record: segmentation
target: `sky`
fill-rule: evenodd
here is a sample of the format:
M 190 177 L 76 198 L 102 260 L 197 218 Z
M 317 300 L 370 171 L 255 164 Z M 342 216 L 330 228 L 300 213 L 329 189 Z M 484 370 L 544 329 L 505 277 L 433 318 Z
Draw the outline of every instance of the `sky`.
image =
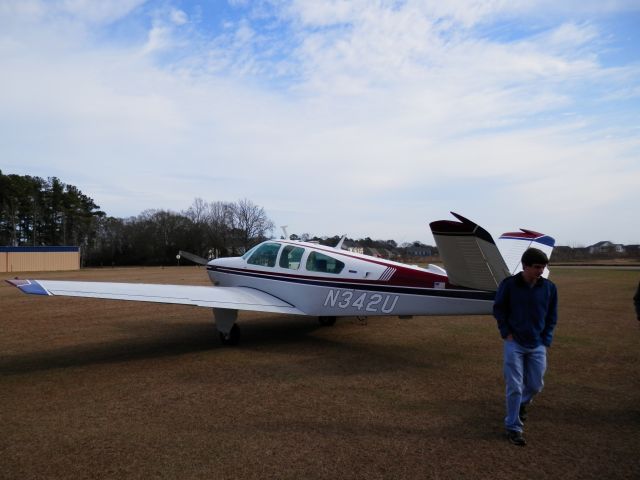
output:
M 58 178 L 79 188 L 111 216 L 130 217 L 149 209 L 186 210 L 196 199 L 231 202 L 246 198 L 263 207 L 276 226 L 288 225 L 288 232 L 434 243 L 427 223 L 451 217 L 452 210 L 478 223 L 495 236 L 524 227 L 554 236 L 558 245 L 585 246 L 604 240 L 627 244 L 640 244 L 640 3 L 636 0 L 451 0 L 447 1 L 327 0 L 161 0 L 0 0 L 0 169 L 4 173 Z

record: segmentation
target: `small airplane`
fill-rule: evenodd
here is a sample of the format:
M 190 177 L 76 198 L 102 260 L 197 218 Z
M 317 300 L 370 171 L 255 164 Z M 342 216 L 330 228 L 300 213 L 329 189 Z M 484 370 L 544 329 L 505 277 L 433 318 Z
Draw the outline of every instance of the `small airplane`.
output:
M 337 317 L 352 316 L 398 316 L 402 318 L 429 315 L 491 315 L 495 291 L 503 279 L 522 270 L 520 259 L 523 252 L 532 245 L 550 256 L 556 241 L 552 237 L 529 230 L 502 234 L 497 244 L 488 232 L 470 220 L 452 212 L 458 221 L 444 220 L 429 223 L 446 269 L 433 265 L 423 268 L 352 252 L 342 249 L 343 238 L 336 247 L 284 239 L 263 241 L 240 257 L 217 258 L 208 262 L 194 255 L 184 254 L 187 258 L 206 265 L 208 275 L 214 286 L 198 286 L 41 280 L 6 280 L 27 294 L 69 296 L 189 305 L 212 308 L 222 344 L 235 345 L 239 342 L 240 330 L 236 322 L 239 310 L 317 316 L 322 325 L 333 325 Z

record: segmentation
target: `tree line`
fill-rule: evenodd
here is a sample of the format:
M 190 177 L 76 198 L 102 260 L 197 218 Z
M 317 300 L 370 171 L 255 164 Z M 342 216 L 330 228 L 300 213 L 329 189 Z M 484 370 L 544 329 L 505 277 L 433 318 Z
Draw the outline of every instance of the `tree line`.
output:
M 94 239 L 97 220 L 106 216 L 90 197 L 86 196 L 75 186 L 65 184 L 55 177 L 44 179 L 38 177 L 14 175 L 4 175 L 0 170 L 0 244 L 11 246 L 72 245 L 88 246 Z
M 263 208 L 245 198 L 236 202 L 206 201 L 197 197 L 188 208 L 180 212 L 157 209 L 146 210 L 136 216 L 119 218 L 107 215 L 92 199 L 75 186 L 66 184 L 56 177 L 43 178 L 25 175 L 4 174 L 0 170 L 0 246 L 81 246 L 81 266 L 174 265 L 178 263 L 176 256 L 179 250 L 186 250 L 205 258 L 238 255 L 271 236 L 275 226 Z M 353 246 L 389 251 L 403 258 L 411 243 L 398 246 L 394 240 L 374 240 L 367 237 L 363 239 L 345 239 Z M 320 237 L 305 233 L 289 235 L 290 239 L 315 242 L 333 247 L 340 240 L 340 236 Z
M 25 175 L 3 174 L 0 170 L 0 245 L 13 246 L 51 246 L 72 245 L 81 247 L 81 261 L 83 266 L 166 265 L 176 264 L 176 255 L 179 250 L 187 250 L 204 257 L 235 255 L 268 238 L 274 226 L 263 208 L 246 199 L 235 202 L 206 202 L 198 197 L 189 208 L 181 212 L 166 210 L 146 210 L 137 216 L 120 218 L 109 216 L 88 196 L 84 194 L 75 186 L 66 184 L 56 177 L 44 178 Z
M 238 255 L 243 253 L 254 245 L 268 238 L 274 226 L 263 208 L 246 199 L 235 202 L 225 202 L 219 201 L 207 202 L 197 197 L 189 208 L 179 213 L 168 210 L 147 210 L 136 216 L 125 219 L 110 217 L 103 217 L 98 220 L 94 245 L 88 252 L 86 262 L 88 266 L 133 265 L 175 265 L 177 261 L 176 256 L 179 250 L 185 250 L 205 258 Z

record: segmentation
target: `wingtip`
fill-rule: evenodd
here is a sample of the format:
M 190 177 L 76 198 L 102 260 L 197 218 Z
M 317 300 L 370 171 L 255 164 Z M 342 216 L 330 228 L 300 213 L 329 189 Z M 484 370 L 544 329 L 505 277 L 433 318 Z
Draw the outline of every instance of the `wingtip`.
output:
M 6 282 L 20 289 L 24 293 L 28 294 L 41 295 L 51 295 L 38 281 L 34 280 L 19 279 L 7 279 Z

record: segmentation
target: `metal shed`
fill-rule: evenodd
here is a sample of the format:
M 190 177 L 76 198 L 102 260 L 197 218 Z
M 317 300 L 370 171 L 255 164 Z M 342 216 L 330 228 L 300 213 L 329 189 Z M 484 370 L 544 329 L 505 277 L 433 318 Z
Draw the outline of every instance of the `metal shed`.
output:
M 56 246 L 50 247 L 46 246 L 26 247 L 4 247 L 0 246 L 0 272 L 52 271 L 71 270 L 80 270 L 80 247 L 68 246 Z

